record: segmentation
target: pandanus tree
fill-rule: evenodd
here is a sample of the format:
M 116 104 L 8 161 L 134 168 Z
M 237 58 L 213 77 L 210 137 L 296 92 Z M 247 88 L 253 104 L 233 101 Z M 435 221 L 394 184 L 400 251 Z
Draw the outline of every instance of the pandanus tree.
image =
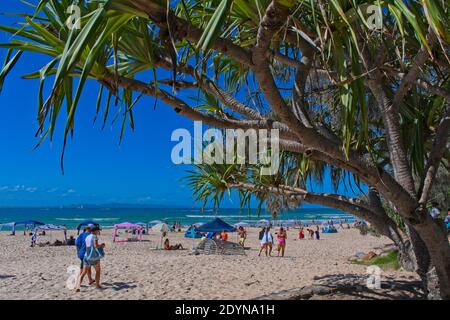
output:
M 387 216 L 379 209 L 382 200 L 394 208 L 403 219 L 416 261 L 416 268 L 431 292 L 436 292 L 427 280 L 435 273 L 441 298 L 450 299 L 450 245 L 443 227 L 431 218 L 426 208 L 438 169 L 444 161 L 448 169 L 449 154 L 447 146 L 450 127 L 449 48 L 449 3 L 444 0 L 393 0 L 375 1 L 353 0 L 253 0 L 169 1 L 159 0 L 102 0 L 94 1 L 42 0 L 35 5 L 33 15 L 15 15 L 24 21 L 19 27 L 2 26 L 1 30 L 14 34 L 13 40 L 0 46 L 9 49 L 0 77 L 0 85 L 25 51 L 47 55 L 50 61 L 40 69 L 24 76 L 28 79 L 39 79 L 38 112 L 40 142 L 54 137 L 56 120 L 64 115 L 66 122 L 64 133 L 64 148 L 69 135 L 74 133 L 77 106 L 86 81 L 98 81 L 100 98 L 94 104 L 97 114 L 106 95 L 105 120 L 112 107 L 122 107 L 123 129 L 128 122 L 133 127 L 133 109 L 143 95 L 154 97 L 180 115 L 216 128 L 233 129 L 279 129 L 281 150 L 330 165 L 368 187 L 367 200 L 357 202 L 337 196 L 328 198 L 332 207 L 336 198 L 352 212 L 357 207 L 371 215 Z M 280 182 L 270 180 L 255 190 L 246 185 L 239 186 L 261 194 L 261 188 L 280 188 Z M 44 83 L 51 80 L 53 86 L 44 99 Z M 228 190 L 228 181 L 224 180 L 223 190 Z M 292 194 L 307 192 L 289 189 Z M 315 196 L 303 194 L 304 199 Z

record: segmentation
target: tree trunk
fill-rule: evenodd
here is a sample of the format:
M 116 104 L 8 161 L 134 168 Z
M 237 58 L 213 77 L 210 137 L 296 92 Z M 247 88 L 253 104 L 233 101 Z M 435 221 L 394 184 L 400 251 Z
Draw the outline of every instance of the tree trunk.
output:
M 439 283 L 440 298 L 443 299 L 450 300 L 450 246 L 446 232 L 443 227 L 433 220 L 426 211 L 419 214 L 423 218 L 419 221 L 411 221 L 414 229 L 416 230 L 418 235 L 425 244 L 431 259 L 432 268 L 430 265 L 426 271 L 426 277 L 428 282 L 430 282 L 427 286 L 430 290 L 429 294 L 431 298 L 437 298 L 436 281 L 437 279 Z M 416 252 L 416 256 L 421 260 L 424 250 L 419 248 L 420 252 Z M 425 261 L 420 262 L 425 266 Z M 420 243 L 417 240 L 415 244 Z
M 416 272 L 420 277 L 422 281 L 424 290 L 427 295 L 428 299 L 432 300 L 441 299 L 439 280 L 436 271 L 432 263 L 430 255 L 426 245 L 419 235 L 411 226 L 407 224 L 406 228 L 410 239 L 405 242 L 405 246 L 403 251 L 399 258 L 400 258 L 400 263 L 405 270 Z

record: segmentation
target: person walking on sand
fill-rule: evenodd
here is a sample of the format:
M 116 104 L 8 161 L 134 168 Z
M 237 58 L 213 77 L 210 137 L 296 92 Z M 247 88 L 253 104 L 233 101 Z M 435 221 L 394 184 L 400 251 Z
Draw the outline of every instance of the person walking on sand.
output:
M 267 256 L 271 256 L 271 254 L 273 247 L 273 237 L 271 233 L 270 232 L 270 227 L 266 227 L 268 228 L 264 228 L 264 232 L 262 236 L 261 243 L 261 247 L 258 255 L 259 257 L 264 249 L 265 251 L 265 255 Z
M 80 291 L 82 281 L 84 277 L 89 271 L 93 266 L 95 270 L 95 283 L 97 288 L 100 289 L 102 288 L 101 283 L 100 285 L 101 270 L 100 260 L 104 257 L 104 253 L 105 243 L 99 244 L 98 236 L 100 235 L 100 230 L 101 230 L 98 226 L 94 226 L 91 230 L 91 234 L 87 236 L 85 240 L 86 246 L 86 252 L 83 261 L 83 269 L 81 274 L 77 281 L 76 292 Z
M 238 231 L 239 239 L 239 243 L 243 248 L 245 245 L 245 243 L 247 235 L 246 230 L 241 226 L 239 226 Z
M 278 240 L 277 248 L 278 252 L 277 256 L 280 256 L 280 252 L 281 253 L 281 257 L 284 257 L 286 244 L 287 236 L 287 231 L 282 227 L 281 226 L 279 232 L 277 235 L 277 242 Z
M 84 263 L 84 258 L 86 251 L 86 242 L 85 242 L 87 235 L 88 237 L 91 233 L 91 229 L 95 226 L 92 224 L 88 224 L 81 234 L 76 238 L 75 244 L 77 251 L 77 255 L 80 260 L 80 272 L 78 276 L 79 277 L 80 277 L 83 271 Z M 89 285 L 91 285 L 95 282 L 92 278 L 91 270 L 89 267 L 87 274 L 89 282 Z

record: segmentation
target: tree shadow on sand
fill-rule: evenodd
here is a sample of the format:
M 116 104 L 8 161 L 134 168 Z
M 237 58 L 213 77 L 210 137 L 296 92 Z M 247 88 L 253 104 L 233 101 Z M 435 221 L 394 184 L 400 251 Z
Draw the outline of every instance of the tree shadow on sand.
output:
M 329 288 L 331 292 L 329 294 L 331 299 L 335 296 L 350 299 L 376 299 L 399 300 L 414 300 L 427 299 L 422 289 L 422 284 L 419 280 L 397 279 L 386 276 L 381 276 L 379 289 L 372 289 L 367 286 L 367 282 L 368 276 L 364 276 L 353 274 L 333 274 L 314 278 L 315 283 L 325 288 Z
M 257 298 L 259 300 L 418 300 L 427 299 L 421 287 L 421 282 L 415 279 L 397 279 L 387 276 L 381 276 L 380 289 L 376 288 L 372 289 L 367 286 L 367 280 L 369 275 L 366 276 L 358 274 L 332 274 L 328 275 L 315 277 L 313 285 L 278 292 L 265 296 Z
M 110 282 L 105 282 L 101 285 L 106 289 L 111 289 L 115 291 L 118 291 L 132 289 L 136 288 L 138 286 L 133 282 L 128 282 L 130 283 L 124 282 L 116 282 L 108 283 Z

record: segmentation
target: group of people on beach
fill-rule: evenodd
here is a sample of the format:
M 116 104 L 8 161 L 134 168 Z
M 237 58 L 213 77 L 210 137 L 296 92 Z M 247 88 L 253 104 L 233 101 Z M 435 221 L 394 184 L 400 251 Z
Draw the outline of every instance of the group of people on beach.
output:
M 309 239 L 314 240 L 312 239 L 320 240 L 320 231 L 319 226 L 316 226 L 316 230 L 310 228 L 306 228 L 307 233 L 308 231 Z M 298 239 L 301 240 L 305 239 L 304 227 L 302 226 L 299 227 L 299 232 Z
M 264 250 L 266 256 L 272 256 L 272 254 L 274 243 L 274 238 L 270 230 L 272 228 L 269 226 L 267 227 L 263 227 L 259 233 L 259 239 L 261 244 L 260 249 L 258 256 L 262 256 L 261 255 Z M 287 232 L 284 227 L 280 227 L 279 231 L 275 233 L 276 236 L 278 256 L 284 257 L 287 239 Z
M 77 238 L 75 242 L 77 250 L 77 255 L 80 260 L 80 272 L 77 278 L 75 290 L 76 292 L 80 292 L 81 285 L 85 277 L 88 276 L 89 285 L 95 284 L 98 289 L 102 288 L 100 280 L 101 276 L 101 268 L 100 261 L 104 256 L 105 243 L 99 243 L 100 227 L 97 225 L 89 224 Z M 95 271 L 95 278 L 92 277 L 92 267 Z
M 272 256 L 272 253 L 275 242 L 275 239 L 271 232 L 271 226 L 266 226 L 268 227 L 263 227 L 259 233 L 259 239 L 261 244 L 260 249 L 258 256 L 260 256 L 264 252 L 266 256 Z M 278 256 L 284 257 L 286 248 L 287 236 L 287 229 L 283 227 L 280 227 L 278 232 L 275 232 L 276 238 L 276 247 L 278 252 L 277 255 Z M 305 228 L 309 235 L 309 239 L 314 240 L 320 240 L 320 229 L 317 225 L 315 230 L 309 227 Z M 305 239 L 305 234 L 304 227 L 300 225 L 299 228 L 298 239 L 301 240 Z

